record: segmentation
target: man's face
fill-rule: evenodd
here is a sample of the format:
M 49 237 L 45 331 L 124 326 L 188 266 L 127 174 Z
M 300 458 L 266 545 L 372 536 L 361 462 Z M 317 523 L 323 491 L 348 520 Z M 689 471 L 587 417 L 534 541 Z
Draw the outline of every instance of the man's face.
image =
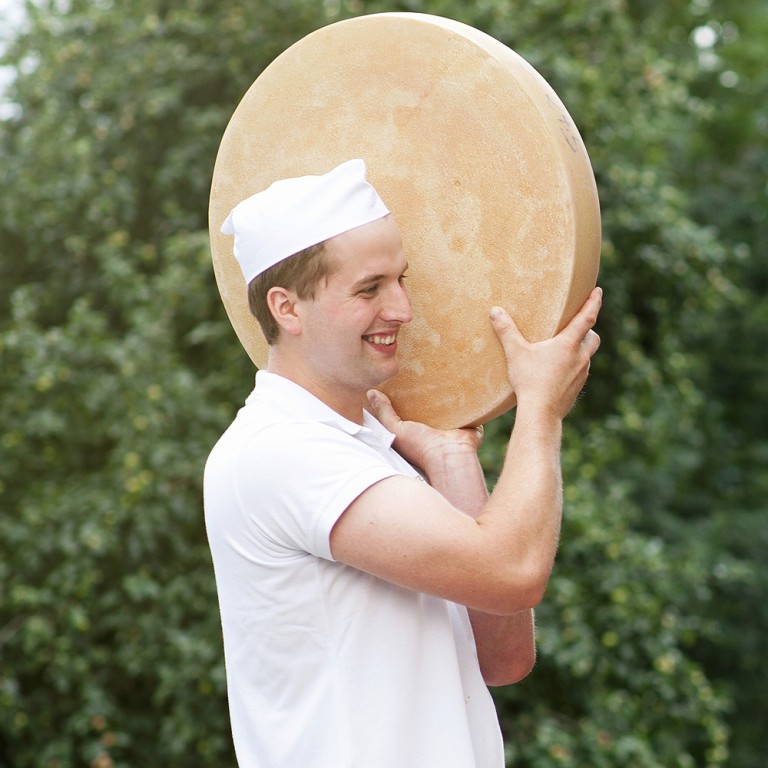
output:
M 406 265 L 399 228 L 391 215 L 335 237 L 326 242 L 327 255 L 332 265 L 331 274 L 318 286 L 314 299 L 297 302 L 297 310 L 301 315 L 304 358 L 310 374 L 323 390 L 335 397 L 359 397 L 372 387 L 377 386 L 397 373 L 397 336 L 401 326 L 412 319 L 410 303 L 404 284 Z

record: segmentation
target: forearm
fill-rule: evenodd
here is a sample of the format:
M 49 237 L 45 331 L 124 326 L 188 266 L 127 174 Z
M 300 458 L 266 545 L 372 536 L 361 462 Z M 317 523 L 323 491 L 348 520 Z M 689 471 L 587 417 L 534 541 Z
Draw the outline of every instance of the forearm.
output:
M 433 455 L 424 468 L 430 485 L 441 493 L 452 505 L 476 519 L 488 501 L 489 496 L 485 479 L 476 451 L 460 445 L 451 444 Z
M 527 609 L 508 615 L 491 614 L 470 608 L 469 612 L 481 671 L 487 684 L 494 686 L 514 683 L 525 677 L 534 666 L 536 656 L 533 609 Z M 547 540 L 556 544 L 559 527 L 559 512 L 561 508 L 559 452 L 560 431 L 557 423 L 542 441 L 528 433 L 532 427 L 543 429 L 544 425 L 526 426 L 524 413 L 517 425 L 510 442 L 499 493 L 494 490 L 494 496 L 502 495 L 501 506 L 510 490 L 505 487 L 509 483 L 519 494 L 528 481 L 516 475 L 526 474 L 529 461 L 540 453 L 541 457 L 536 462 L 541 469 L 531 471 L 543 477 L 532 485 L 543 485 L 547 490 L 548 500 L 541 500 L 549 514 L 543 514 L 548 530 L 544 535 Z M 489 500 L 485 479 L 476 453 L 456 450 L 455 446 L 430 462 L 428 476 L 431 485 L 441 492 L 453 505 L 475 518 L 485 510 Z M 544 558 L 555 557 L 550 547 L 545 547 Z M 530 489 L 525 494 L 535 496 L 537 491 Z M 542 444 L 534 451 L 535 442 Z
M 530 612 L 542 599 L 549 579 L 559 540 L 563 501 L 560 456 L 562 423 L 587 379 L 591 359 L 600 344 L 593 329 L 601 303 L 601 291 L 596 289 L 568 325 L 551 339 L 529 343 L 506 312 L 498 307 L 491 309 L 491 321 L 505 353 L 510 383 L 517 399 L 517 412 L 504 466 L 492 494 L 488 497 L 477 456 L 480 435 L 469 429 L 441 431 L 417 422 L 400 420 L 386 395 L 372 390 L 368 399 L 382 423 L 396 435 L 394 446 L 409 461 L 424 470 L 432 485 L 391 481 L 372 486 L 350 509 L 347 524 L 336 525 L 334 545 L 343 561 L 404 586 L 446 598 L 491 615 L 514 618 L 515 627 L 532 627 Z M 381 536 L 376 521 L 396 519 L 399 524 L 387 527 L 388 536 Z
M 503 468 L 490 498 L 477 518 L 478 522 L 506 552 L 506 556 L 524 573 L 549 574 L 558 546 L 563 503 L 560 451 L 563 421 L 541 409 L 520 404 L 518 409 Z
M 510 605 L 518 605 L 519 609 L 533 607 L 541 597 L 553 563 L 558 543 L 562 509 L 562 486 L 560 462 L 561 419 L 535 404 L 520 403 L 515 424 L 511 435 L 503 468 L 492 495 L 488 497 L 484 477 L 475 451 L 464 450 L 454 445 L 443 446 L 429 455 L 424 467 L 431 484 L 453 505 L 476 519 L 483 538 L 486 562 L 495 563 L 494 570 L 519 593 L 520 601 L 516 603 L 516 595 L 510 595 Z
M 533 609 L 527 609 L 508 616 L 500 616 L 469 609 L 469 614 L 476 646 L 479 665 L 486 684 L 493 686 L 512 684 L 524 678 L 532 669 L 536 661 L 534 614 Z

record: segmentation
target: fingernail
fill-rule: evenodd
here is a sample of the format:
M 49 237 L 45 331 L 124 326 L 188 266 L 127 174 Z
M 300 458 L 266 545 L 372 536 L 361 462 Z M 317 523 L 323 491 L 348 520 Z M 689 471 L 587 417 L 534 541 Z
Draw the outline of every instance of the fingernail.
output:
M 491 308 L 490 313 L 490 317 L 495 319 L 496 318 L 501 316 L 503 312 L 502 308 L 498 306 L 495 306 Z
M 378 393 L 374 390 L 367 391 L 367 397 L 369 402 L 372 406 L 377 407 L 379 401 L 378 397 Z

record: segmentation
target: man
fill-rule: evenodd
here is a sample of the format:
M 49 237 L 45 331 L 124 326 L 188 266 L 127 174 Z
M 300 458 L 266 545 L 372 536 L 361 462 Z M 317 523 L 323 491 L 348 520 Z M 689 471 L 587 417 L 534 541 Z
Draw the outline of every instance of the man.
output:
M 488 686 L 516 682 L 531 670 L 535 658 L 532 609 L 543 597 L 557 546 L 562 504 L 559 453 L 562 421 L 583 385 L 599 339 L 593 330 L 602 297 L 597 288 L 571 323 L 555 339 L 528 345 L 504 310 L 492 308 L 490 320 L 503 347 L 518 405 L 505 466 L 489 498 L 477 454 L 482 430 L 437 431 L 419 423 L 401 421 L 377 386 L 397 372 L 397 333 L 412 317 L 405 283 L 407 268 L 397 224 L 365 177 L 365 163 L 354 159 L 325 174 L 281 181 L 238 205 L 224 224 L 249 287 L 249 299 L 270 343 L 267 370 L 257 372 L 255 390 L 210 455 L 205 474 L 206 519 L 221 606 L 232 729 L 240 768 L 502 768 L 503 746 Z

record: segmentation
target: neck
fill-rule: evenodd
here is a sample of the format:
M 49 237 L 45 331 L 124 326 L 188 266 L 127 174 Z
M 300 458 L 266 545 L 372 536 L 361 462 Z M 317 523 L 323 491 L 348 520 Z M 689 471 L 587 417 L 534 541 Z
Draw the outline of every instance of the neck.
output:
M 347 420 L 363 425 L 363 405 L 365 398 L 365 392 L 349 391 L 338 383 L 320 378 L 310 369 L 286 355 L 277 346 L 270 346 L 266 371 L 282 376 L 300 386 Z

